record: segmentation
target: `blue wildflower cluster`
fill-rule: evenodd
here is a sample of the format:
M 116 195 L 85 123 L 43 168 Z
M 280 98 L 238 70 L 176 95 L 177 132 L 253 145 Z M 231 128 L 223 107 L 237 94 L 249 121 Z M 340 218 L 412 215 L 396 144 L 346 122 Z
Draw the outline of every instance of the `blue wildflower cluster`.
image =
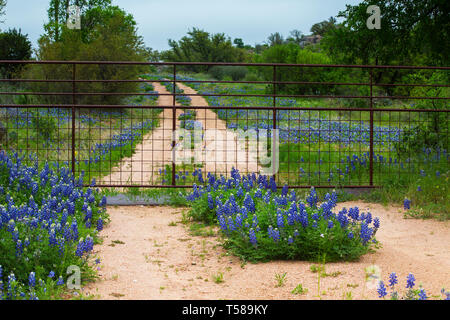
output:
M 40 168 L 36 159 L 25 159 L 17 153 L 9 154 L 0 150 L 0 228 L 0 299 L 34 299 L 45 294 L 45 289 L 49 282 L 40 279 L 47 279 L 49 274 L 55 280 L 53 285 L 64 283 L 65 271 L 69 265 L 77 265 L 85 269 L 87 256 L 92 251 L 97 232 L 103 228 L 103 222 L 107 220 L 106 209 L 106 198 L 102 197 L 97 190 L 82 187 L 83 176 L 75 179 L 67 167 L 52 166 L 47 163 Z M 33 162 L 31 166 L 25 165 L 25 160 Z
M 190 214 L 195 219 L 210 223 L 215 221 L 229 240 L 226 244 L 234 251 L 248 260 L 267 260 L 275 258 L 296 259 L 314 259 L 325 254 L 329 261 L 356 259 L 370 249 L 376 241 L 374 237 L 380 225 L 379 219 L 372 217 L 370 212 L 361 212 L 357 207 L 348 209 L 344 208 L 337 213 L 333 212 L 337 202 L 337 196 L 335 192 L 326 195 L 324 200 L 320 203 L 314 187 L 306 197 L 306 201 L 293 191 L 289 192 L 286 185 L 279 190 L 274 179 L 266 176 L 253 174 L 242 175 L 233 167 L 230 178 L 218 177 L 209 173 L 204 185 L 194 185 L 193 191 L 186 196 L 192 207 Z
M 377 288 L 378 297 L 385 299 L 388 295 L 388 288 L 390 291 L 390 300 L 425 300 L 429 299 L 425 290 L 422 286 L 415 289 L 415 276 L 411 273 L 407 274 L 405 288 L 407 289 L 403 296 L 401 296 L 397 289 L 398 285 L 398 279 L 397 274 L 394 272 L 389 275 L 388 286 L 387 288 L 383 281 L 379 281 Z M 444 299 L 446 300 L 450 300 L 450 292 L 446 292 L 443 288 L 440 292 L 445 296 Z

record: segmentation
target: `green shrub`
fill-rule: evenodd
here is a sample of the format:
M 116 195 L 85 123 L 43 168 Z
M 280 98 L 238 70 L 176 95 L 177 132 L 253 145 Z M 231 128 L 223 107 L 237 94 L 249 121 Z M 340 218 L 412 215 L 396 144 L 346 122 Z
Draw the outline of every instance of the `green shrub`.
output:
M 262 176 L 258 178 L 249 176 L 241 178 L 235 170 L 229 180 L 221 179 L 216 180 L 210 175 L 208 179 L 208 185 L 201 187 L 194 186 L 194 190 L 187 198 L 191 203 L 190 215 L 193 219 L 207 223 L 218 223 L 224 236 L 224 247 L 244 260 L 253 261 L 266 261 L 276 259 L 295 259 L 315 261 L 324 257 L 328 261 L 355 260 L 373 248 L 377 243 L 374 237 L 379 226 L 378 218 L 373 219 L 370 213 L 360 213 L 358 208 L 345 209 L 336 214 L 332 212 L 337 200 L 337 194 L 327 194 L 322 204 L 317 206 L 318 198 L 314 188 L 306 199 L 307 205 L 292 191 L 288 194 L 287 186 L 283 187 L 281 194 L 275 193 L 276 187 L 275 181 Z M 368 227 L 373 221 L 374 227 Z

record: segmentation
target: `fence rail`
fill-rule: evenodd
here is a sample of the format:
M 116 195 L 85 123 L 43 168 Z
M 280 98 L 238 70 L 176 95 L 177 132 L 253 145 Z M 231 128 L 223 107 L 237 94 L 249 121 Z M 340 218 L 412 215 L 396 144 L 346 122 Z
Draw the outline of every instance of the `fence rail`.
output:
M 68 165 L 76 176 L 82 174 L 86 186 L 95 177 L 98 187 L 189 187 L 207 178 L 203 174 L 230 175 L 232 167 L 238 168 L 242 174 L 251 174 L 266 166 L 259 157 L 263 151 L 278 168 L 272 172 L 278 183 L 294 188 L 320 187 L 372 188 L 382 186 L 387 176 L 401 179 L 423 172 L 423 168 L 448 170 L 449 96 L 449 83 L 431 83 L 381 82 L 375 80 L 374 72 L 443 72 L 448 82 L 450 67 L 404 66 L 281 64 L 259 63 L 230 63 L 95 61 L 0 61 L 0 66 L 19 65 L 31 68 L 59 65 L 70 70 L 64 79 L 53 79 L 51 71 L 44 72 L 45 78 L 0 78 L 0 149 L 21 151 L 36 155 L 38 164 L 49 160 Z M 265 71 L 263 80 L 218 80 L 187 77 L 181 68 L 190 67 L 242 67 Z M 77 75 L 83 67 L 91 65 L 109 67 L 150 66 L 159 68 L 158 72 L 133 79 L 80 79 Z M 353 79 L 349 82 L 325 81 L 307 81 L 301 71 L 310 69 L 325 73 L 332 69 L 359 70 L 358 76 L 366 79 Z M 206 150 L 189 151 L 185 139 L 174 134 L 175 130 L 185 129 L 189 134 L 195 134 L 190 125 L 200 128 L 201 138 L 194 140 L 194 145 Z M 174 161 L 180 145 L 186 146 L 183 153 L 198 156 L 197 163 Z M 107 85 L 140 84 L 140 90 L 132 92 L 108 91 Z M 124 98 L 119 104 L 82 102 L 88 97 L 105 99 L 109 97 Z M 385 91 L 394 88 L 423 89 L 417 93 L 387 95 Z M 311 93 L 316 86 L 332 88 L 325 92 Z M 249 131 L 257 135 L 256 147 L 252 145 Z M 278 130 L 268 134 L 260 141 L 260 133 L 266 130 Z M 274 150 L 276 133 L 279 138 L 279 151 Z M 286 80 L 286 72 L 301 79 Z M 57 99 L 58 103 L 42 103 L 43 99 Z M 316 99 L 332 106 L 317 106 Z M 342 87 L 355 87 L 349 95 Z M 215 139 L 207 140 L 210 132 L 215 132 Z M 352 101 L 359 101 L 358 106 L 351 106 Z M 286 94 L 285 85 L 292 89 Z M 256 150 L 257 156 L 249 154 Z

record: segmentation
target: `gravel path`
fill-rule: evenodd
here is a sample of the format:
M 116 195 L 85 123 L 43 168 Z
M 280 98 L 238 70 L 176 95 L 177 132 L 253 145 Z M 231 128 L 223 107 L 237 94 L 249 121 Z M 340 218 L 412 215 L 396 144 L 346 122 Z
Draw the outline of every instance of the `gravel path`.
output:
M 238 258 L 227 255 L 215 236 L 205 237 L 191 235 L 186 224 L 180 224 L 182 208 L 136 206 L 132 207 L 107 207 L 112 221 L 101 233 L 104 243 L 93 248 L 101 259 L 100 270 L 100 280 L 85 287 L 83 291 L 97 295 L 101 299 L 319 299 L 317 274 L 310 271 L 312 263 L 299 261 L 276 261 L 265 263 L 242 265 Z M 427 220 L 403 219 L 403 210 L 398 207 L 386 208 L 380 205 L 355 202 L 338 203 L 338 208 L 356 206 L 368 210 L 381 219 L 381 227 L 376 236 L 383 246 L 375 253 L 366 254 L 358 262 L 326 263 L 326 273 L 330 275 L 321 279 L 320 294 L 322 299 L 341 299 L 351 293 L 352 299 L 377 299 L 376 290 L 368 287 L 365 282 L 365 268 L 373 264 L 380 268 L 382 277 L 385 281 L 391 271 L 399 275 L 399 286 L 404 289 L 407 273 L 413 272 L 418 284 L 423 283 L 428 295 L 439 295 L 441 287 L 450 288 L 450 222 Z M 287 273 L 285 286 L 276 287 L 275 274 Z M 295 295 L 290 292 L 299 284 L 308 289 L 307 294 Z M 215 283 L 213 276 L 223 272 L 223 283 Z

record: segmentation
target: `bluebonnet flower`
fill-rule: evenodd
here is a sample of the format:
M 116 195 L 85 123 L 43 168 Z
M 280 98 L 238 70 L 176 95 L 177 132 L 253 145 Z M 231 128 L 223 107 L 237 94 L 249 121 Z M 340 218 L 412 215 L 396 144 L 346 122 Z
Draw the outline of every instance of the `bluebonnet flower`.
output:
M 55 277 L 55 272 L 54 271 L 50 271 L 49 275 L 47 276 L 52 279 Z
M 272 237 L 275 242 L 278 242 L 280 239 L 280 234 L 278 228 L 275 228 L 272 233 Z
M 295 241 L 294 240 L 291 235 L 290 237 L 289 235 L 288 239 L 288 243 L 291 244 Z
M 360 234 L 361 241 L 364 245 L 369 241 L 372 236 L 373 230 L 369 227 L 368 226 L 366 222 L 365 221 L 361 223 L 361 227 Z
M 34 288 L 36 284 L 36 281 L 35 272 L 30 272 L 28 280 L 29 287 L 30 287 Z
M 412 273 L 408 273 L 410 274 L 407 277 L 407 283 L 406 288 L 413 288 L 415 284 L 415 278 L 413 274 Z
M 375 229 L 379 229 L 380 225 L 380 221 L 378 217 L 373 220 L 374 226 Z
M 349 232 L 347 236 L 348 236 L 349 239 L 353 239 L 354 237 L 353 232 Z
M 422 287 L 419 291 L 418 296 L 419 294 L 419 300 L 427 300 L 428 298 L 424 289 Z
M 283 228 L 284 226 L 284 220 L 283 215 L 279 212 L 277 215 L 277 225 L 279 228 Z
M 218 217 L 219 223 L 221 230 L 226 231 L 228 229 L 225 219 L 223 215 L 221 215 Z
M 232 217 L 230 216 L 228 219 L 228 226 L 229 230 L 234 231 L 236 230 L 236 226 L 235 225 Z
M 255 232 L 253 228 L 252 227 L 249 231 L 249 238 L 252 245 L 256 245 L 257 244 L 257 240 Z
M 419 192 L 423 190 L 422 189 L 420 185 L 417 187 L 417 191 Z
M 103 196 L 99 204 L 102 208 L 103 207 L 106 206 L 107 202 L 107 200 L 106 196 Z
M 403 204 L 405 210 L 409 210 L 410 208 L 411 200 L 410 200 L 406 198 L 405 197 Z
M 310 207 L 315 208 L 317 208 L 316 207 L 318 200 L 317 194 L 314 188 L 315 187 L 311 187 L 310 193 L 306 200 Z
M 207 198 L 208 203 L 208 207 L 211 209 L 214 209 L 215 204 L 211 194 L 209 192 Z
M 256 209 L 255 204 L 252 198 L 249 193 L 247 193 L 243 202 L 244 206 L 252 213 L 255 213 Z
M 328 220 L 328 229 L 332 229 L 334 225 L 333 221 L 332 220 Z
M 235 223 L 237 228 L 240 228 L 242 225 L 242 216 L 238 213 L 236 216 L 236 218 Z M 231 220 L 231 217 L 230 218 Z
M 281 195 L 283 196 L 287 196 L 288 192 L 288 186 L 286 183 L 282 188 L 282 190 Z
M 57 284 L 59 286 L 65 285 L 64 284 L 64 280 L 61 275 L 58 279 Z
M 387 295 L 386 288 L 383 282 L 384 281 L 379 281 L 378 288 L 377 286 L 377 291 L 379 295 L 379 298 L 383 298 Z
M 397 276 L 395 272 L 394 272 L 389 275 L 389 286 L 391 287 L 396 286 L 394 285 L 398 283 L 398 280 Z
M 96 226 L 97 231 L 99 231 L 103 230 L 103 219 L 100 217 L 97 221 L 97 228 Z

